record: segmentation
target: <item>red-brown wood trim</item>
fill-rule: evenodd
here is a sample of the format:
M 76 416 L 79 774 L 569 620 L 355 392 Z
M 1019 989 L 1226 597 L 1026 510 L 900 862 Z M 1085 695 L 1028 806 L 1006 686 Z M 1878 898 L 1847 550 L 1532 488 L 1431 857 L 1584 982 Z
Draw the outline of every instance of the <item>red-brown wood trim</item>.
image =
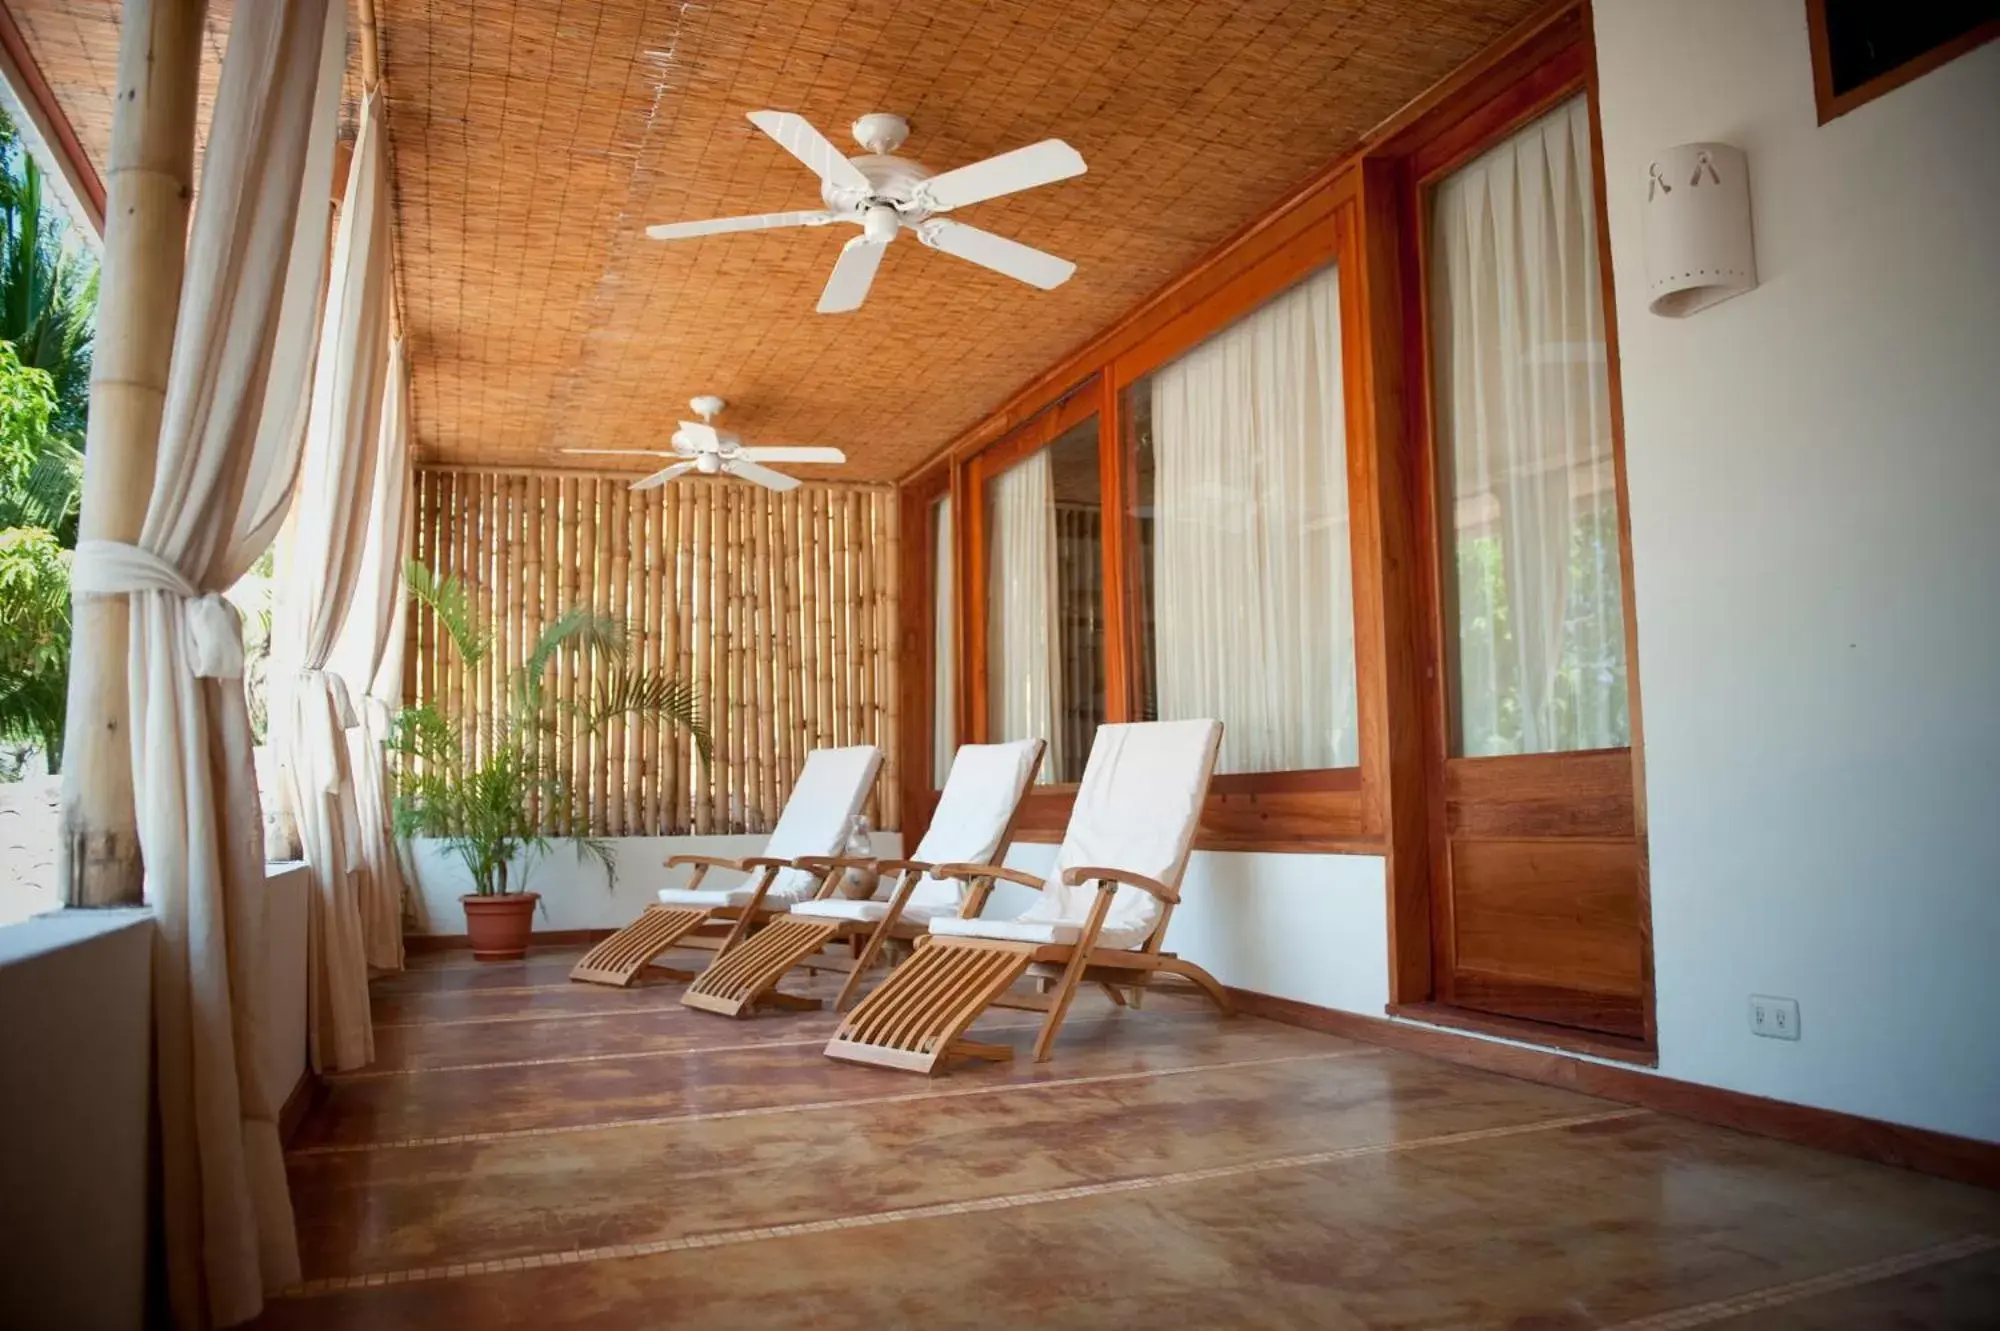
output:
M 1391 1004 L 1386 1009 L 1391 1016 L 1622 1062 L 1651 1067 L 1658 1064 L 1657 1050 L 1638 1039 L 1624 1039 L 1596 1031 L 1574 1029 L 1557 1024 L 1482 1012 L 1433 1003 Z
M 1613 1067 L 1561 1052 L 1523 1048 L 1456 1031 L 1336 1010 L 1232 987 L 1228 991 L 1241 1012 L 1354 1040 L 1836 1153 L 1990 1188 L 2000 1188 L 2000 1144 L 1697 1084 L 1627 1067 Z
M 898 782 L 905 846 L 919 842 L 935 806 L 932 761 L 935 738 L 931 690 L 936 668 L 935 564 L 936 532 L 932 520 L 933 506 L 950 495 L 950 468 L 934 467 L 899 487 L 900 530 L 908 535 L 900 542 L 898 575 L 904 609 L 899 633 L 903 666 L 899 672 L 898 705 L 900 709 Z
M 2000 19 L 1992 20 L 1852 89 L 1836 94 L 1833 90 L 1829 39 L 1826 26 L 1825 0 L 1804 0 L 1818 124 L 1822 125 L 1937 69 L 2000 35 Z
M 1122 723 L 1134 720 L 1137 695 L 1136 663 L 1138 591 L 1133 490 L 1136 482 L 1135 463 L 1125 437 L 1119 392 L 1109 374 L 1100 376 L 1096 384 L 1099 451 L 1101 521 L 1102 619 L 1105 626 L 1103 667 L 1107 723 Z
M 1439 127 L 1436 133 L 1409 154 L 1411 170 L 1420 188 L 1461 168 L 1492 146 L 1584 89 L 1588 53 L 1581 45 L 1569 45 L 1550 55 L 1484 103 L 1467 109 L 1463 117 Z
M 1602 139 L 1599 76 L 1595 59 L 1594 14 L 1587 6 L 1581 12 L 1587 100 L 1607 364 L 1607 397 L 1613 447 L 1614 490 L 1617 503 L 1621 598 L 1626 655 L 1633 831 L 1637 846 L 1637 894 L 1641 939 L 1640 960 L 1643 986 L 1644 1038 L 1649 1045 L 1657 1042 L 1657 1000 L 1655 977 L 1641 675 L 1622 387 L 1622 363 L 1609 225 L 1606 173 Z
M 1381 855 L 1385 839 L 1366 830 L 1365 802 L 1358 769 L 1328 769 L 1321 771 L 1217 776 L 1212 780 L 1193 844 L 1195 849 Z M 1076 784 L 1039 785 L 1026 797 L 1014 837 L 1017 842 L 1051 844 L 1062 841 L 1075 802 Z
M 544 930 L 533 931 L 530 938 L 530 949 L 594 945 L 618 931 L 611 928 Z M 469 935 L 461 933 L 405 934 L 403 941 L 406 955 L 419 955 L 471 949 Z
M 82 197 L 80 201 L 91 213 L 89 220 L 101 238 L 105 227 L 106 191 L 98 172 L 35 59 L 31 49 L 7 6 L 0 2 L 0 46 L 18 78 L 17 91 L 36 113 L 42 124 L 34 127 L 39 134 L 44 125 L 55 141 L 48 146 L 62 156 Z

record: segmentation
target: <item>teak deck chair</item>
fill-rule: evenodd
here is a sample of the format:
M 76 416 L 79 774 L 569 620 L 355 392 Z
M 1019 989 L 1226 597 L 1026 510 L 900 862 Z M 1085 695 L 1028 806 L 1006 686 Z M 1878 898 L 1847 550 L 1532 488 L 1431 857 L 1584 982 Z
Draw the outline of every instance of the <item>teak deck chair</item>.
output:
M 1033 1054 L 1045 1062 L 1078 985 L 1088 980 L 1122 1003 L 1127 988 L 1137 995 L 1157 972 L 1173 973 L 1192 980 L 1227 1014 L 1232 1005 L 1218 982 L 1200 967 L 1161 951 L 1219 747 L 1222 723 L 1206 720 L 1099 726 L 1054 870 L 1047 880 L 992 864 L 944 864 L 933 872 L 974 883 L 960 917 L 933 919 L 910 960 L 897 968 L 847 1016 L 824 1051 L 834 1058 L 933 1074 L 954 1054 L 986 1059 L 1012 1058 L 1011 1047 L 965 1041 L 962 1032 L 990 1005 L 1046 1011 Z M 977 918 L 996 878 L 1039 890 L 1035 905 L 1013 921 Z M 1026 974 L 1052 984 L 1039 994 L 1008 992 Z
M 776 991 L 782 976 L 801 965 L 850 973 L 833 1006 L 843 1008 L 890 938 L 913 942 L 935 916 L 954 915 L 961 909 L 963 888 L 958 879 L 931 877 L 932 865 L 944 862 L 987 862 L 1004 854 L 1017 810 L 1041 763 L 1044 743 L 1037 739 L 998 744 L 962 746 L 956 754 L 927 833 L 909 859 L 888 861 L 806 857 L 797 866 L 823 875 L 820 892 L 715 959 L 681 997 L 686 1006 L 730 1016 L 746 1015 L 762 1000 L 793 1006 L 805 1002 Z M 882 874 L 875 898 L 851 899 L 833 895 L 836 886 L 851 868 L 871 868 Z M 857 949 L 851 957 L 822 953 L 843 941 Z
M 699 854 L 677 855 L 666 860 L 666 868 L 690 867 L 694 870 L 686 888 L 659 890 L 658 901 L 637 920 L 594 946 L 571 971 L 570 979 L 625 987 L 664 950 L 677 944 L 726 952 L 752 927 L 766 922 L 815 892 L 817 877 L 793 864 L 801 857 L 840 855 L 881 765 L 881 751 L 872 744 L 810 752 L 762 855 L 738 860 Z M 752 880 L 731 889 L 703 889 L 700 884 L 710 870 L 719 868 L 751 874 Z M 728 922 L 733 926 L 719 939 L 691 936 L 696 929 Z M 669 971 L 680 978 L 692 978 L 685 972 Z

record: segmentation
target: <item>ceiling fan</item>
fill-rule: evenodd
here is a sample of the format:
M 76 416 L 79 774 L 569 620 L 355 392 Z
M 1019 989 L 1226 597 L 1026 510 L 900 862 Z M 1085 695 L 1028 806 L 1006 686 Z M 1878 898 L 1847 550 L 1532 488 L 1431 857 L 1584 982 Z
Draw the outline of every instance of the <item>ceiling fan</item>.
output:
M 863 115 L 851 128 L 865 154 L 848 159 L 801 115 L 762 109 L 746 114 L 751 123 L 812 170 L 821 179 L 824 210 L 785 212 L 650 226 L 646 234 L 657 240 L 674 240 L 722 233 L 845 222 L 862 227 L 862 234 L 846 242 L 816 308 L 821 314 L 853 311 L 863 303 L 887 246 L 906 228 L 922 243 L 1044 290 L 1059 286 L 1076 271 L 1073 263 L 998 235 L 939 216 L 956 208 L 1080 175 L 1087 169 L 1081 156 L 1063 140 L 1048 139 L 936 175 L 915 161 L 893 155 L 910 130 L 901 116 L 882 113 Z
M 689 404 L 701 422 L 682 421 L 671 439 L 671 451 L 649 450 L 569 448 L 561 451 L 572 454 L 662 457 L 681 459 L 631 484 L 632 491 L 654 489 L 690 471 L 703 475 L 730 474 L 776 491 L 789 491 L 802 483 L 798 479 L 760 464 L 770 462 L 839 464 L 846 461 L 843 451 L 830 446 L 745 446 L 737 435 L 714 428 L 713 421 L 725 406 L 725 400 L 712 394 L 694 397 Z

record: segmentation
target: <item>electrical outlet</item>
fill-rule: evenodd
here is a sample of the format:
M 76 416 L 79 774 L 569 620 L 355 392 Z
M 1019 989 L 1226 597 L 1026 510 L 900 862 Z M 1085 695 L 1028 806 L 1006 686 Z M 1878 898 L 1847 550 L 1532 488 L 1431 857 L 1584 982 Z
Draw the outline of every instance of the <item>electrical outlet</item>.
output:
M 1753 1033 L 1767 1038 L 1791 1040 L 1799 1040 L 1799 1006 L 1795 999 L 1752 994 L 1750 998 L 1750 1025 Z

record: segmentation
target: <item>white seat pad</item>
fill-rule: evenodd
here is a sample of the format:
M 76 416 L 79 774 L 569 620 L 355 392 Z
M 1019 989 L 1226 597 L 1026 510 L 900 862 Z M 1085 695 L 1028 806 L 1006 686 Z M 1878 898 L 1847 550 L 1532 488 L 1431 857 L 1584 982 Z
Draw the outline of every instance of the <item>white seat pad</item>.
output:
M 657 894 L 660 902 L 670 906 L 710 908 L 747 906 L 755 894 L 755 881 L 745 885 L 723 889 L 660 889 Z M 765 907 L 772 909 L 783 909 L 797 900 L 795 896 L 780 893 L 775 884 L 765 897 Z
M 828 898 L 801 902 L 791 907 L 791 914 L 821 919 L 871 923 L 882 920 L 887 914 L 890 903 L 885 900 Z M 956 902 L 929 904 L 911 900 L 905 904 L 901 918 L 912 923 L 921 923 L 941 915 L 955 913 L 958 907 Z
M 1079 942 L 1084 921 L 964 919 L 955 917 L 941 917 L 929 921 L 929 932 L 936 935 L 1071 946 Z M 1105 949 L 1129 950 L 1141 946 L 1152 931 L 1148 925 L 1117 928 L 1108 925 L 1100 931 L 1096 946 Z

